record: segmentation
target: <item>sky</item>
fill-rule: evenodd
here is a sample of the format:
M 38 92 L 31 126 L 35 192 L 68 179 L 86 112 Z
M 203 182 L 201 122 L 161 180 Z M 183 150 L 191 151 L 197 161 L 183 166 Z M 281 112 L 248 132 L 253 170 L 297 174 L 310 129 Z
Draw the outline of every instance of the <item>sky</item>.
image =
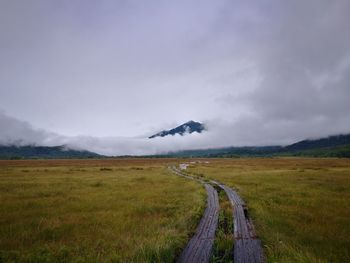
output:
M 350 0 L 295 0 L 291 1 L 265 0 L 246 1 L 230 0 L 129 1 L 51 0 L 1 0 L 0 5 L 0 144 L 66 145 L 112 155 L 133 154 L 150 154 L 185 149 L 251 145 L 283 145 L 303 139 L 350 132 Z M 165 129 L 169 129 L 190 120 L 200 121 L 206 125 L 207 132 L 148 140 L 148 136 Z

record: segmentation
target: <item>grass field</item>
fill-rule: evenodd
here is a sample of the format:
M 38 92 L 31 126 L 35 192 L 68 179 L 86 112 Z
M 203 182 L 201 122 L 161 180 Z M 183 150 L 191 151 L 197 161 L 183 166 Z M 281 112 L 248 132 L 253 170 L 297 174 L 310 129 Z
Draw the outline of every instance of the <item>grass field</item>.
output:
M 199 183 L 172 175 L 165 167 L 170 162 L 183 163 L 187 160 L 147 159 L 109 159 L 105 160 L 90 160 L 0 161 L 0 262 L 172 262 L 180 252 L 193 232 L 202 214 L 206 198 L 204 189 Z M 201 176 L 218 180 L 236 189 L 246 202 L 264 247 L 268 262 L 347 262 L 350 257 L 350 159 L 257 158 L 243 159 L 211 159 L 189 166 L 188 172 Z M 232 244 L 231 207 L 223 191 L 220 195 L 219 227 L 215 241 L 212 262 L 230 262 Z
M 206 198 L 205 191 L 200 184 L 174 176 L 167 171 L 164 160 L 89 160 L 83 161 L 63 160 L 51 161 L 0 161 L 0 262 L 168 262 L 172 262 L 185 245 L 203 212 Z
M 254 159 L 211 159 L 208 164 L 204 163 L 189 166 L 188 171 L 194 174 L 218 180 L 237 189 L 239 193 L 247 203 L 259 235 L 263 242 L 265 253 L 269 262 L 349 262 L 350 254 L 350 210 L 349 206 L 350 194 L 350 159 L 309 159 L 295 158 L 265 159 L 258 158 Z

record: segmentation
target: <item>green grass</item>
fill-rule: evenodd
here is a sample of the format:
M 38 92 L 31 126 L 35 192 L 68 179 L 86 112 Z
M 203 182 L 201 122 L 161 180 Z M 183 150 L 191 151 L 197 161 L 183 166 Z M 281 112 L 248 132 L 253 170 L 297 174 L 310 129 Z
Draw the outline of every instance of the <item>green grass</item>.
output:
M 350 159 L 311 159 L 295 158 L 257 159 L 226 159 L 210 160 L 209 164 L 199 164 L 189 167 L 189 171 L 196 174 L 201 174 L 209 178 L 217 179 L 230 186 L 235 187 L 247 203 L 259 236 L 263 243 L 268 262 L 347 262 L 350 257 L 350 211 L 349 207 L 350 189 Z
M 229 200 L 224 190 L 217 186 L 215 187 L 218 192 L 219 198 L 220 208 L 219 212 L 218 225 L 214 242 L 213 249 L 213 253 L 210 262 L 215 263 L 228 263 L 233 262 L 233 247 L 234 243 L 233 230 L 233 212 L 232 205 Z
M 45 162 L 41 161 L 40 166 L 33 164 L 21 167 L 21 164 L 0 166 L 0 262 L 172 262 L 186 244 L 195 229 L 204 209 L 206 197 L 203 187 L 195 182 L 174 176 L 163 166 L 158 164 L 133 166 L 123 165 L 105 167 L 99 166 L 81 165 L 46 167 Z

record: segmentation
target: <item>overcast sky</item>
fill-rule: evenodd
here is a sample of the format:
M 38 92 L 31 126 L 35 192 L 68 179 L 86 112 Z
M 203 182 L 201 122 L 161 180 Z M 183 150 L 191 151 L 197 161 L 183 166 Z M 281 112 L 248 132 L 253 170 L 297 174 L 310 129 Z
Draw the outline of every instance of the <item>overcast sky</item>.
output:
M 98 1 L 0 0 L 0 143 L 35 143 L 41 145 L 53 145 L 65 143 L 107 154 L 140 154 L 182 149 L 238 145 L 286 144 L 301 139 L 350 132 L 350 0 L 301 0 L 285 1 L 275 0 L 237 1 L 233 0 L 133 1 Z M 209 129 L 206 133 L 149 140 L 143 138 L 163 129 L 171 128 L 189 120 L 203 121 Z

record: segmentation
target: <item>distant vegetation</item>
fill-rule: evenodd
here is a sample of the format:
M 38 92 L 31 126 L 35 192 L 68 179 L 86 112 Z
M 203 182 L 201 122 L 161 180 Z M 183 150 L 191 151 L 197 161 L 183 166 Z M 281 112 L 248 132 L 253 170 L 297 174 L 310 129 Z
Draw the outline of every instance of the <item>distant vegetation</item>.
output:
M 286 146 L 273 146 L 251 147 L 232 147 L 201 150 L 193 150 L 181 151 L 170 153 L 163 156 L 182 157 L 225 157 L 229 158 L 242 157 L 257 157 L 280 156 L 297 156 L 320 157 L 343 157 L 350 158 L 350 134 L 347 135 L 342 135 L 332 136 L 325 138 L 313 140 L 305 140 Z
M 65 146 L 56 146 L 52 147 L 38 146 L 28 145 L 30 146 L 16 146 L 13 145 L 9 146 L 0 146 L 0 159 L 22 159 L 29 158 L 34 159 L 38 158 L 45 159 L 53 158 L 51 159 L 66 158 L 98 158 L 104 156 L 95 153 L 83 150 L 74 150 L 69 148 Z

